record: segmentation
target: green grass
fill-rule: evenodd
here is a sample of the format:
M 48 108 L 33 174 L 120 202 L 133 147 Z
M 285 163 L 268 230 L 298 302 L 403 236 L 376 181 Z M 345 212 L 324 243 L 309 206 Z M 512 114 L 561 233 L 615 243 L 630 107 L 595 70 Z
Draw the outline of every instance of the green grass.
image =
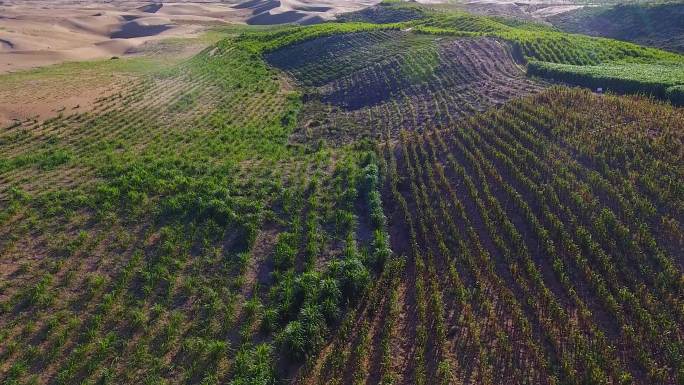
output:
M 238 40 L 240 44 L 255 53 L 266 53 L 271 52 L 289 45 L 315 39 L 321 37 L 347 33 L 364 32 L 378 30 L 397 30 L 402 28 L 402 24 L 379 24 L 352 22 L 350 23 L 326 23 L 303 27 L 299 26 L 294 26 L 273 32 L 261 33 L 244 33 Z
M 681 86 L 675 86 L 671 87 L 666 90 L 668 98 L 669 99 L 678 104 L 684 104 L 684 86 L 679 85 Z
M 659 97 L 667 97 L 670 92 L 676 92 L 675 86 L 681 87 L 684 83 L 684 66 L 680 64 L 667 64 L 621 63 L 611 62 L 599 65 L 583 66 L 542 62 L 531 62 L 528 69 L 531 74 L 565 80 L 570 83 L 578 84 L 594 88 L 599 87 L 616 91 L 630 93 L 646 93 L 655 95 Z

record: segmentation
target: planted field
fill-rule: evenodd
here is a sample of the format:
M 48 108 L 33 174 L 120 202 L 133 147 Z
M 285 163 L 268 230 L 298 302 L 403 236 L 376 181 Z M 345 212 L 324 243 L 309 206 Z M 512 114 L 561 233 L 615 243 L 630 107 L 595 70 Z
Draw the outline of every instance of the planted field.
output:
M 43 122 L 31 120 L 2 130 L 0 173 L 0 268 L 0 377 L 5 384 L 34 383 L 217 383 L 252 384 L 286 376 L 307 355 L 318 348 L 383 263 L 388 251 L 387 238 L 375 217 L 383 212 L 374 178 L 378 177 L 372 148 L 307 151 L 304 147 L 286 145 L 300 105 L 299 97 L 264 61 L 230 38 L 179 65 L 157 71 L 125 86 L 120 92 L 98 101 L 93 111 L 60 116 Z
M 98 68 L 125 68 L 131 76 L 102 80 L 117 86 L 84 109 L 62 110 L 47 120 L 32 115 L 0 129 L 0 384 L 227 384 L 231 385 L 322 384 L 465 384 L 672 385 L 684 382 L 684 111 L 669 104 L 642 97 L 599 95 L 530 78 L 525 72 L 537 64 L 595 72 L 618 63 L 632 69 L 629 75 L 662 87 L 669 80 L 668 94 L 684 95 L 674 54 L 604 39 L 568 35 L 534 24 L 475 16 L 387 2 L 379 7 L 410 21 L 386 24 L 355 22 L 269 28 L 230 27 L 214 31 L 207 47 L 191 58 L 152 66 L 125 59 L 85 66 L 96 76 Z M 19 91 L 23 82 L 63 74 L 80 65 L 66 64 L 41 72 L 0 76 Z M 602 74 L 623 85 L 628 77 L 617 68 Z M 418 20 L 405 14 L 405 8 L 422 14 Z M 637 82 L 633 91 L 650 91 Z
M 680 103 L 678 89 L 666 90 L 672 86 L 684 83 L 681 72 L 672 68 L 681 68 L 684 63 L 684 57 L 677 54 L 621 41 L 564 33 L 546 25 L 498 17 L 479 16 L 447 8 L 390 2 L 374 8 L 371 17 L 365 17 L 363 11 L 353 14 L 352 19 L 373 22 L 385 21 L 381 15 L 386 15 L 389 19 L 400 11 L 416 13 L 416 18 L 393 24 L 375 24 L 377 28 L 386 27 L 409 29 L 417 33 L 457 37 L 495 37 L 510 43 L 517 60 L 531 62 L 529 74 L 578 85 L 590 85 L 617 92 L 641 92 Z M 645 82 L 644 71 L 634 65 L 660 66 L 660 70 L 650 71 Z M 613 76 L 606 76 L 608 72 L 613 72 Z M 643 74 L 634 74 L 634 69 Z
M 493 38 L 457 38 L 422 35 L 399 31 L 379 31 L 341 35 L 316 39 L 284 48 L 267 55 L 268 60 L 291 74 L 305 89 L 303 110 L 299 135 L 301 140 L 321 138 L 336 141 L 367 136 L 376 137 L 387 132 L 395 134 L 401 129 L 422 130 L 427 128 L 447 125 L 466 115 L 500 104 L 513 97 L 538 92 L 544 85 L 527 79 L 521 67 L 515 61 L 507 44 Z M 304 60 L 311 55 L 316 59 Z
M 399 383 L 511 383 L 674 384 L 682 381 L 684 336 L 682 306 L 682 189 L 682 112 L 645 101 L 597 97 L 585 91 L 554 88 L 543 93 L 471 119 L 449 129 L 419 133 L 403 132 L 396 144 L 389 142 L 383 149 L 388 175 L 388 211 L 394 252 L 407 255 L 406 269 L 398 287 L 399 314 L 387 313 L 385 320 L 393 330 L 389 345 L 391 359 L 381 375 L 397 377 Z

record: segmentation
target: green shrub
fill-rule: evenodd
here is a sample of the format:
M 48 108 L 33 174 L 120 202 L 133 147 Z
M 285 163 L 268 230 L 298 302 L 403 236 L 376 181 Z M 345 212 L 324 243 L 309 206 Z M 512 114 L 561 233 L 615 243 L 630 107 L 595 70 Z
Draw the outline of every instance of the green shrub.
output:
M 292 271 L 288 271 L 278 277 L 276 286 L 272 287 L 270 296 L 273 303 L 277 304 L 278 308 L 278 322 L 281 323 L 293 319 L 303 302 L 303 295 Z
M 629 63 L 603 64 L 595 66 L 584 66 L 539 62 L 533 62 L 528 63 L 528 73 L 535 76 L 545 77 L 595 89 L 600 87 L 607 91 L 612 91 L 622 93 L 644 93 L 660 98 L 668 98 L 674 102 L 678 101 L 682 91 L 677 92 L 684 83 L 684 65 L 672 64 L 651 64 Z
M 276 385 L 275 370 L 273 366 L 273 356 L 272 347 L 267 344 L 260 344 L 252 348 L 247 347 L 241 349 L 237 352 L 232 370 L 232 379 L 228 385 Z
M 384 228 L 378 228 L 373 232 L 372 245 L 371 243 L 372 251 L 371 256 L 372 260 L 370 261 L 373 266 L 377 269 L 382 268 L 387 260 L 388 260 L 392 253 L 390 243 L 389 236 Z
M 48 151 L 40 156 L 38 163 L 39 168 L 43 170 L 51 170 L 57 167 L 66 163 L 73 158 L 72 157 L 71 153 L 65 150 L 61 149 L 54 150 Z
M 674 104 L 679 105 L 684 105 L 684 85 L 681 85 L 677 86 L 669 87 L 666 91 L 667 98 Z
M 318 297 L 316 302 L 320 305 L 321 311 L 325 318 L 328 324 L 330 324 L 338 319 L 341 309 L 340 310 L 342 294 L 338 282 L 331 278 L 325 278 L 319 283 Z
M 360 295 L 370 283 L 370 274 L 368 270 L 358 258 L 347 258 L 340 260 L 336 260 L 331 263 L 329 269 L 331 276 L 335 277 L 340 284 L 341 289 L 345 299 L 352 301 L 352 302 L 360 296 Z
M 294 266 L 297 254 L 297 241 L 295 233 L 284 232 L 279 234 L 274 250 L 274 263 L 277 270 L 284 271 L 293 268 Z
M 265 310 L 262 316 L 261 325 L 261 330 L 267 333 L 274 332 L 277 328 L 279 323 L 278 321 L 279 317 L 278 310 L 269 308 Z
M 325 319 L 318 306 L 308 305 L 301 310 L 297 320 L 289 322 L 278 337 L 278 342 L 285 352 L 286 356 L 291 359 L 296 361 L 300 361 L 315 352 L 323 344 L 327 329 Z

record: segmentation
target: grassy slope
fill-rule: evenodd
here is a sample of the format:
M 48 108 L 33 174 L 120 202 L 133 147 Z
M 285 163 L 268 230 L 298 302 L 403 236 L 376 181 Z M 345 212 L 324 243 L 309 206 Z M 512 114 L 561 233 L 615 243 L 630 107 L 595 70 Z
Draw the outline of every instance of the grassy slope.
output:
M 300 96 L 259 57 L 259 39 L 236 40 L 229 37 L 183 63 L 153 70 L 119 94 L 101 101 L 91 113 L 59 117 L 43 123 L 29 121 L 1 132 L 0 245 L 3 266 L 0 293 L 0 374 L 6 384 L 51 381 L 58 383 L 229 382 L 236 384 L 272 383 L 278 361 L 277 348 L 289 352 L 284 357 L 299 358 L 318 348 L 349 302 L 355 301 L 370 279 L 369 271 L 380 267 L 387 256 L 380 204 L 371 148 L 362 144 L 337 149 L 287 144 L 300 104 Z M 57 73 L 74 65 L 50 68 Z M 121 60 L 120 67 L 135 64 Z
M 580 33 L 634 42 L 640 44 L 677 52 L 684 53 L 684 4 L 678 3 L 667 3 L 663 4 L 629 5 L 621 5 L 610 7 L 588 7 L 564 13 L 551 17 L 550 21 L 557 27 L 562 30 L 573 33 Z

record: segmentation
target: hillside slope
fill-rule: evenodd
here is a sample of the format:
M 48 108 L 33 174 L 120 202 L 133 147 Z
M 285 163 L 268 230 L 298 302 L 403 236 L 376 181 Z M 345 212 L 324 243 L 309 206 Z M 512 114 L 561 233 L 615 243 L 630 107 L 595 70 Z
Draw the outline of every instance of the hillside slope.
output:
M 396 312 L 389 311 L 390 339 L 387 371 L 405 383 L 526 383 L 608 383 L 671 384 L 681 381 L 682 356 L 663 352 L 681 352 L 682 321 L 681 304 L 683 263 L 681 229 L 671 233 L 671 223 L 682 223 L 681 172 L 682 112 L 641 100 L 596 96 L 586 91 L 557 88 L 472 118 L 450 129 L 422 133 L 404 133 L 397 144 L 388 143 L 384 148 L 388 178 L 388 207 L 394 251 L 407 256 L 407 268 L 395 287 Z M 667 334 L 680 336 L 666 341 L 659 336 Z M 667 147 L 678 142 L 674 153 Z
M 579 89 L 554 88 L 471 118 L 449 128 L 419 133 L 403 131 L 398 141 L 388 141 L 379 149 L 386 178 L 385 202 L 392 248 L 398 261 L 387 266 L 379 287 L 369 292 L 367 305 L 361 307 L 315 360 L 310 371 L 301 376 L 297 383 L 352 383 L 365 378 L 371 383 L 418 384 L 474 383 L 539 384 L 672 384 L 681 380 L 682 331 L 682 228 L 681 164 L 682 112 L 647 100 L 597 96 Z M 666 341 L 659 337 L 665 334 L 678 337 Z M 677 143 L 675 153 L 670 153 L 670 144 Z
M 213 385 L 350 384 L 672 385 L 684 382 L 684 110 L 645 96 L 599 94 L 528 77 L 522 64 L 564 66 L 575 77 L 581 70 L 622 66 L 645 69 L 642 73 L 617 74 L 615 82 L 645 90 L 633 77 L 644 76 L 654 88 L 679 81 L 678 73 L 649 75 L 647 69 L 677 64 L 681 56 L 627 43 L 562 33 L 534 24 L 447 12 L 401 23 L 338 23 L 270 28 L 244 26 L 215 30 L 216 40 L 190 58 L 182 55 L 168 62 L 113 60 L 0 77 L 0 89 L 8 92 L 52 79 L 109 75 L 116 88 L 83 109 L 63 109 L 49 119 L 24 118 L 0 129 L 0 384 L 184 384 Z
M 368 22 L 381 28 L 408 28 L 417 32 L 441 36 L 474 37 L 478 36 L 497 37 L 512 44 L 515 57 L 528 62 L 528 74 L 574 84 L 623 93 L 646 93 L 662 99 L 667 99 L 679 105 L 684 104 L 684 74 L 681 70 L 684 65 L 684 56 L 678 54 L 611 39 L 565 33 L 546 25 L 528 21 L 503 17 L 489 17 L 475 15 L 458 10 L 400 2 L 383 2 L 370 12 L 366 10 L 346 15 L 344 19 Z M 679 18 L 675 17 L 671 22 L 680 23 Z
M 676 52 L 684 53 L 684 4 L 677 3 L 648 5 L 632 4 L 607 7 L 587 7 L 556 15 L 548 18 L 553 25 L 564 31 L 623 40 Z
M 303 111 L 297 136 L 302 140 L 324 139 L 337 142 L 363 137 L 377 138 L 386 135 L 396 136 L 400 129 L 422 130 L 451 124 L 462 117 L 503 103 L 511 98 L 537 92 L 543 88 L 544 84 L 526 78 L 522 67 L 513 59 L 510 46 L 500 40 L 489 38 L 457 38 L 422 35 L 404 31 L 379 31 L 324 37 L 290 46 L 268 54 L 266 58 L 269 62 L 291 74 L 298 83 L 305 87 Z

